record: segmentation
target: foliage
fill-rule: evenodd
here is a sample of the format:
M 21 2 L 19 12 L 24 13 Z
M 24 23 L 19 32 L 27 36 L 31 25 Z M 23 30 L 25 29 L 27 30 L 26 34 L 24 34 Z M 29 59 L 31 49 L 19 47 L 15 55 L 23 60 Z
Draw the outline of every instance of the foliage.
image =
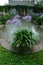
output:
M 23 16 L 23 20 L 26 20 L 31 21 L 32 19 L 33 18 L 29 15 L 25 16 Z
M 37 13 L 41 13 L 39 12 L 43 13 L 43 6 L 37 5 L 33 5 L 35 6 L 29 6 L 28 8 L 33 10 L 33 12 Z
M 32 18 L 32 21 L 36 21 L 36 20 L 38 17 L 39 16 L 35 14 L 31 14 Z
M 14 15 L 8 14 L 6 15 L 0 15 L 0 24 L 5 24 L 6 23 L 8 19 L 9 19 Z
M 42 25 L 43 23 L 43 17 L 38 17 L 36 21 L 38 25 Z
M 2 13 L 4 9 L 5 12 L 9 12 L 10 9 L 13 9 L 17 6 L 6 5 L 2 5 L 4 6 L 0 6 L 0 10 Z
M 5 24 L 6 22 L 6 17 L 4 16 L 0 16 L 0 24 Z
M 4 12 L 2 11 L 5 10 L 5 12 L 9 12 L 10 9 L 12 9 L 16 8 L 17 10 L 17 11 L 21 8 L 26 10 L 27 12 L 27 9 L 32 9 L 33 11 L 38 13 L 39 12 L 43 12 L 43 6 L 39 6 L 39 5 L 32 6 L 20 5 L 13 6 L 11 5 L 3 5 L 5 6 L 0 6 L 0 11 Z
M 10 5 L 3 5 L 5 6 L 0 6 L 0 10 L 2 13 L 4 9 L 5 12 L 9 12 L 10 9 L 15 9 L 13 8 L 17 9 L 17 11 L 21 8 L 26 10 L 27 11 L 28 6 L 24 5 L 12 5 L 14 6 Z
M 6 17 L 7 20 L 11 19 L 13 16 L 12 14 L 7 14 Z
M 34 51 L 32 49 L 35 44 L 37 44 L 37 36 L 35 36 L 35 34 L 31 31 L 29 31 L 25 29 L 26 30 L 22 29 L 24 30 L 18 31 L 15 33 L 14 34 L 14 39 L 12 44 L 12 48 L 18 50 L 20 52 L 22 52 L 31 51 L 29 52 Z

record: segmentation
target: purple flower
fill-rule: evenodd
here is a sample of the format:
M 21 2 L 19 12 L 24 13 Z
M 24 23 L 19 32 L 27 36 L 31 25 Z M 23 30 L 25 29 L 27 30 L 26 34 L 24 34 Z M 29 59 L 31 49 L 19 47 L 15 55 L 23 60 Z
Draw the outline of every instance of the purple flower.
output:
M 14 23 L 15 25 L 16 22 L 20 23 L 22 21 L 18 19 L 13 18 L 15 19 L 11 20 L 8 20 L 7 23 Z
M 16 25 L 21 25 L 21 20 L 15 19 L 15 18 L 12 20 L 8 20 L 7 23 L 14 23 Z
M 31 21 L 32 17 L 29 15 L 23 17 L 24 20 L 27 20 Z
M 15 25 L 21 25 L 21 24 L 20 20 L 19 22 L 16 22 Z
M 11 23 L 11 20 L 7 20 L 7 23 Z
M 21 17 L 19 15 L 14 15 L 16 16 L 13 18 L 18 19 Z
M 12 21 L 12 23 L 20 22 L 22 21 L 14 18 Z

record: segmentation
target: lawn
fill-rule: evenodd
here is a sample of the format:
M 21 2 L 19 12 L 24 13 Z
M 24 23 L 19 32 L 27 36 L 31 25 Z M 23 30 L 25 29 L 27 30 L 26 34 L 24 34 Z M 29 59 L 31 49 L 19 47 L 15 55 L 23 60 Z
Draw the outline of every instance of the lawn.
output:
M 11 51 L 4 49 L 0 44 L 0 65 L 43 65 L 43 51 L 37 52 L 38 53 L 25 54 L 16 54 Z

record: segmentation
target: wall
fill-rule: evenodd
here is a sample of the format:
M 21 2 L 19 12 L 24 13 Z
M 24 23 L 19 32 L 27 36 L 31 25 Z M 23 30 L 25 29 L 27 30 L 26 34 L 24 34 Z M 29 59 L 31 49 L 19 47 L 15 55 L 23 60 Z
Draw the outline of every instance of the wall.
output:
M 27 2 L 29 1 L 19 1 L 9 0 L 9 5 L 23 5 L 34 6 L 34 0 Z

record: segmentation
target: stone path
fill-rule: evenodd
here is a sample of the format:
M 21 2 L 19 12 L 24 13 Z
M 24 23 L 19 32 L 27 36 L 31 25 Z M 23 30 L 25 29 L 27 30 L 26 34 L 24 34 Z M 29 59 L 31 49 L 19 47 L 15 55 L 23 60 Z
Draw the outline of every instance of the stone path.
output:
M 34 49 L 35 52 L 42 50 L 43 50 L 43 39 L 41 39 L 38 45 L 35 46 Z
M 0 44 L 5 48 L 9 50 L 11 50 L 11 45 L 7 39 L 0 39 Z
M 5 48 L 9 50 L 13 50 L 11 48 L 11 45 L 7 39 L 0 39 L 0 44 Z M 34 47 L 34 52 L 39 52 L 37 51 L 43 50 L 43 39 L 41 39 L 40 43 Z

